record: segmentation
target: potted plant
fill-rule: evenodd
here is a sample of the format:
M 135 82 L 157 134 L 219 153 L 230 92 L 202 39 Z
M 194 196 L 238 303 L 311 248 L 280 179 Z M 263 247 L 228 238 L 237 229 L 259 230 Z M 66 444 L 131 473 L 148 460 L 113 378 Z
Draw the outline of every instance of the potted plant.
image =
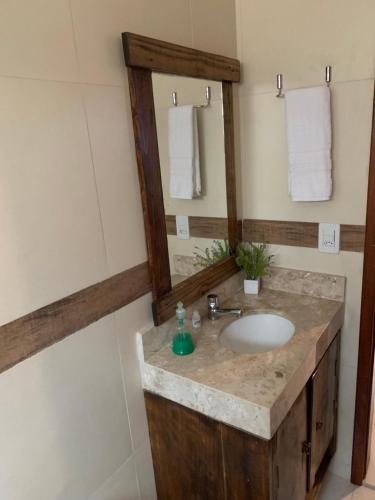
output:
M 244 292 L 247 294 L 258 294 L 260 289 L 260 282 L 262 277 L 268 274 L 267 270 L 268 266 L 272 263 L 273 255 L 267 255 L 267 249 L 265 244 L 261 244 L 257 245 L 253 243 L 241 242 L 236 249 L 236 258 L 235 260 L 238 267 L 243 270 L 245 274 L 244 285 Z

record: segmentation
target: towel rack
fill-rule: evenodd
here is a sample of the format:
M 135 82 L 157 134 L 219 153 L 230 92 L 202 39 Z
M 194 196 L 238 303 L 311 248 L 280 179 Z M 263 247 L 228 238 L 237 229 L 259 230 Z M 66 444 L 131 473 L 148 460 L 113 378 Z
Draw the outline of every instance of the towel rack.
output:
M 210 106 L 211 100 L 211 87 L 209 86 L 207 86 L 205 90 L 205 95 L 206 103 L 204 104 L 198 105 L 194 105 L 195 108 L 205 108 L 209 106 Z M 178 106 L 177 92 L 173 90 L 172 95 L 172 101 L 174 106 Z
M 277 74 L 276 80 L 277 84 L 277 88 L 278 92 L 276 96 L 278 98 L 282 98 L 286 96 L 283 92 L 283 75 L 281 74 Z M 332 76 L 332 67 L 328 64 L 325 68 L 325 81 L 327 86 L 329 87 L 331 82 Z

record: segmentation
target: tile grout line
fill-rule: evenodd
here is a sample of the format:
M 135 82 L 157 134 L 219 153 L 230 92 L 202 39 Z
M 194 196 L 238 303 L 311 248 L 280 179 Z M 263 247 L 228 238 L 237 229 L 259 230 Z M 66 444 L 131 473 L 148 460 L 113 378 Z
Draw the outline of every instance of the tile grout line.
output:
M 125 378 L 125 374 L 123 364 L 123 358 L 121 353 L 121 349 L 117 326 L 118 326 L 117 316 L 115 311 L 112 316 L 114 317 L 112 319 L 113 323 L 114 331 L 116 339 L 118 358 L 120 364 L 120 368 L 121 374 L 123 394 L 125 403 L 128 422 L 130 438 L 131 442 L 132 455 L 135 454 L 135 445 L 134 440 L 130 418 L 128 401 L 126 385 Z
M 120 342 L 117 326 L 118 326 L 117 317 L 117 311 L 115 311 L 112 316 L 113 316 L 113 322 L 114 332 L 116 339 L 118 359 L 119 360 L 121 376 L 123 393 L 126 409 L 127 418 L 128 422 L 131 445 L 132 452 L 130 458 L 129 456 L 125 463 L 132 458 L 134 461 L 136 480 L 139 499 L 142 499 L 141 487 L 140 484 L 138 470 L 136 455 L 140 448 L 136 449 L 134 440 L 133 433 L 130 416 L 126 385 L 126 380 L 123 363 L 123 358 L 121 353 Z
M 124 466 L 129 462 L 134 459 L 134 455 L 131 455 L 114 470 L 100 485 L 98 485 L 100 486 L 90 493 L 90 498 L 89 496 L 88 500 L 101 488 L 106 485 L 117 472 Z M 141 497 L 140 493 L 138 488 L 139 496 L 140 497 Z M 137 480 L 137 487 L 138 485 L 138 478 L 136 478 Z M 134 462 L 134 466 L 136 469 L 136 465 Z
M 109 266 L 108 251 L 105 236 L 103 217 L 97 178 L 93 150 L 93 145 L 91 137 L 87 111 L 86 106 L 84 95 L 81 92 L 81 99 L 85 121 L 87 135 L 89 143 L 92 172 L 93 177 L 95 186 L 97 202 L 97 206 L 99 214 L 100 223 L 105 257 L 107 277 L 110 277 Z
M 236 17 L 236 28 L 238 25 L 237 43 L 240 45 L 236 47 L 237 55 L 237 56 L 239 60 L 243 53 L 243 38 L 242 15 L 241 16 L 242 10 L 242 0 L 236 0 L 236 13 L 235 11 Z M 238 13 L 239 18 L 238 20 L 237 15 Z
M 104 226 L 100 196 L 95 166 L 94 154 L 93 149 L 93 144 L 91 136 L 90 131 L 88 116 L 85 98 L 82 87 L 80 89 L 81 101 L 85 120 L 86 130 L 90 151 L 90 156 L 92 169 L 92 173 L 94 181 L 97 201 L 97 206 L 99 214 L 100 225 L 101 227 L 102 239 L 106 264 L 106 270 L 107 278 L 109 275 L 109 268 L 108 251 L 106 243 Z M 72 26 L 73 40 L 76 57 L 78 71 L 80 72 L 80 68 L 77 44 L 76 37 L 76 32 L 75 28 L 72 8 L 71 4 L 71 0 L 68 3 L 69 7 Z
M 189 6 L 190 22 L 191 34 L 191 38 L 192 48 L 195 48 L 194 43 L 194 36 L 193 19 L 193 13 L 192 0 L 188 0 L 189 2 Z
M 68 4 L 70 16 L 72 32 L 73 36 L 73 42 L 75 54 L 78 73 L 78 78 L 80 77 L 81 73 L 80 58 L 79 60 L 78 47 L 77 41 L 76 30 L 74 20 L 72 4 L 71 5 L 71 0 L 68 0 Z
M 103 83 L 93 82 L 80 81 L 68 80 L 59 80 L 47 78 L 40 78 L 36 77 L 15 75 L 5 74 L 0 74 L 0 78 L 9 79 L 26 80 L 39 82 L 50 83 L 62 84 L 71 85 L 88 85 L 102 87 L 119 88 L 123 89 L 126 86 L 118 84 Z

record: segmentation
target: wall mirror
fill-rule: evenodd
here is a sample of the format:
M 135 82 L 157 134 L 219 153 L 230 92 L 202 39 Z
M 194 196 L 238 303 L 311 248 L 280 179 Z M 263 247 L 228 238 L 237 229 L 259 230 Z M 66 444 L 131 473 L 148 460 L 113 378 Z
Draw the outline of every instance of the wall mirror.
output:
M 239 228 L 236 215 L 232 82 L 238 82 L 240 75 L 239 62 L 234 59 L 208 53 L 129 33 L 123 33 L 124 55 L 128 73 L 138 170 L 141 190 L 152 292 L 154 321 L 158 325 L 173 315 L 177 300 L 181 300 L 188 305 L 234 273 L 236 269 L 231 253 L 237 244 Z
M 209 80 L 153 73 L 152 78 L 164 207 L 166 220 L 169 261 L 172 287 L 227 256 L 229 252 L 228 235 L 226 219 L 227 215 L 223 110 L 221 83 Z M 211 229 L 204 224 L 212 218 L 224 219 L 223 234 L 211 234 Z

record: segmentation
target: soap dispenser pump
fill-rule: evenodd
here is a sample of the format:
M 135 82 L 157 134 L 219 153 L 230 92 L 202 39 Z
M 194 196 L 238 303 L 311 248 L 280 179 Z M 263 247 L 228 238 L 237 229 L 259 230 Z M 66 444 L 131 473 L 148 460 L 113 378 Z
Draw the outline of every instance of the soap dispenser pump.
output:
M 185 331 L 185 310 L 181 301 L 177 303 L 176 316 L 178 323 L 178 329 L 173 338 L 172 345 L 172 351 L 177 355 L 183 356 L 190 354 L 194 351 L 194 346 L 191 334 Z

